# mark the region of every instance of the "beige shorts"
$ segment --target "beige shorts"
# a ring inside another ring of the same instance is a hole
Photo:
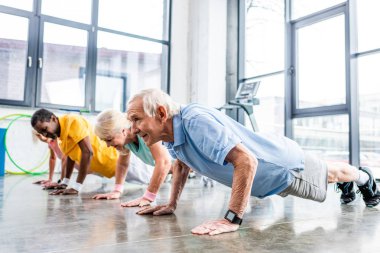
[[[287,195],[291,195],[320,202],[323,202],[326,198],[327,189],[328,183],[328,177],[327,164],[323,161],[310,154],[305,153],[305,166],[304,170],[298,172],[296,171],[291,171],[295,178],[294,179],[290,186],[288,186],[285,190],[278,194],[283,197],[286,197]]]

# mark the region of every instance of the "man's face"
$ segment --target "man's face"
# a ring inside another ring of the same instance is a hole
[[[50,120],[46,122],[38,121],[34,128],[37,132],[43,136],[48,138],[55,139],[58,137],[59,131],[59,125],[58,120],[56,117],[52,116]]]
[[[149,146],[161,140],[162,133],[164,124],[164,122],[160,116],[161,115],[157,115],[153,117],[146,115],[143,109],[143,102],[141,98],[137,98],[129,103],[128,110],[127,115],[128,113],[128,118],[132,124],[131,129],[133,133],[138,134],[142,137],[147,146]]]

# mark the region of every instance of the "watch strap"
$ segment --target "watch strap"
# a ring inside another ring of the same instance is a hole
[[[237,214],[234,212],[230,210],[229,209],[226,213],[224,218],[234,224],[236,224],[241,225],[241,224],[243,220],[244,219],[239,218]]]

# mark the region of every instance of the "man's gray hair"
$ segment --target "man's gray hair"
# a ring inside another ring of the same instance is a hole
[[[128,105],[129,104],[133,101],[139,98],[141,98],[143,102],[143,107],[144,111],[148,116],[153,117],[157,114],[156,113],[158,106],[163,106],[166,108],[168,115],[169,118],[171,118],[175,115],[179,113],[180,107],[178,103],[174,102],[170,96],[166,93],[159,89],[144,89],[146,90],[142,90],[130,98]]]

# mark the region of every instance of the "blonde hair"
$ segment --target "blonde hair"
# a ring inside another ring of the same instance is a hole
[[[156,111],[158,106],[163,106],[166,108],[168,115],[169,118],[171,118],[175,115],[179,113],[180,108],[178,103],[174,102],[170,96],[166,93],[159,89],[144,89],[146,90],[142,90],[136,94],[130,99],[128,104],[129,104],[133,101],[139,98],[141,98],[143,102],[143,107],[144,111],[148,116],[153,117],[156,115]]]
[[[97,116],[95,125],[94,129],[95,133],[99,138],[104,140],[112,138],[114,134],[122,131],[122,129],[126,128],[130,128],[130,123],[127,119],[125,114],[117,110],[111,109],[107,109],[102,112]]]

